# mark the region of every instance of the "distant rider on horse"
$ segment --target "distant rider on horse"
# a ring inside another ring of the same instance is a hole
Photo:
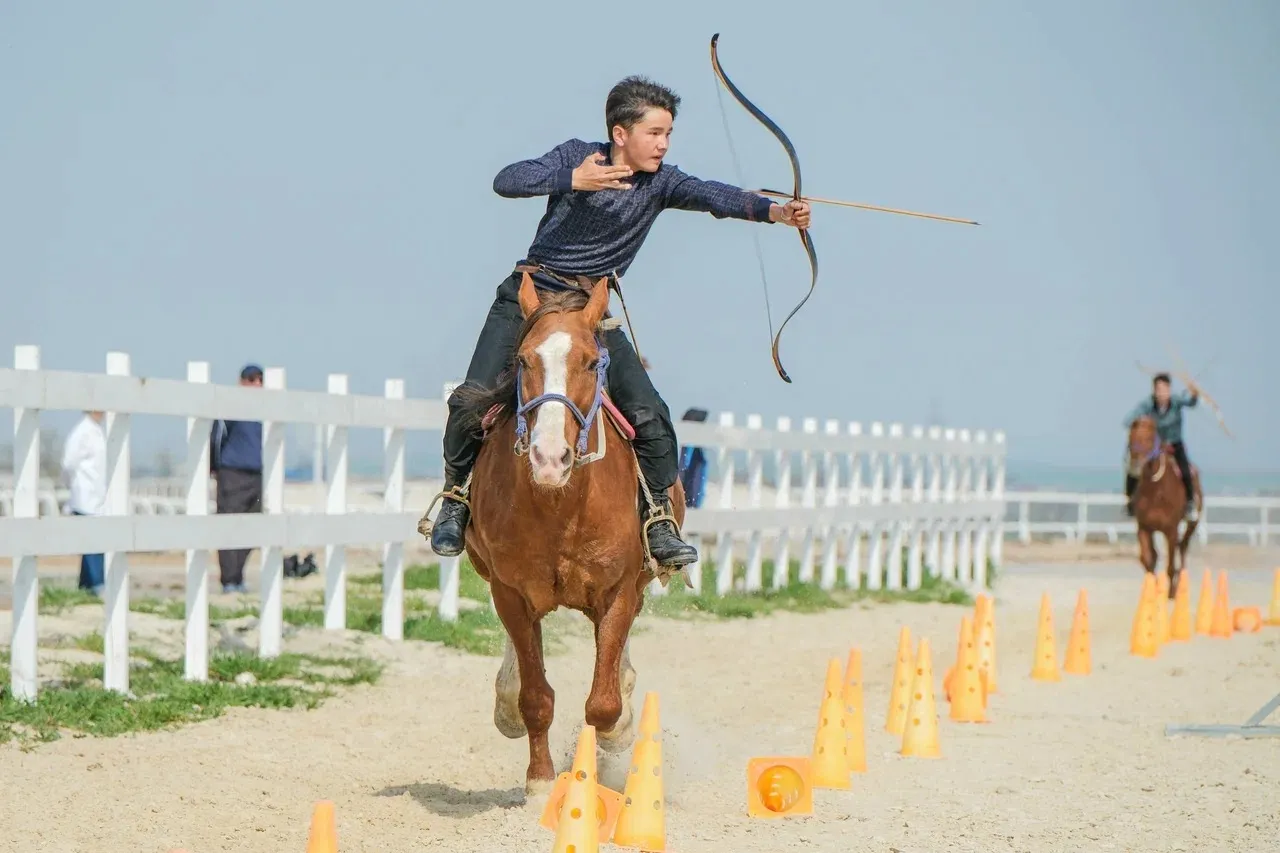
[[[1186,515],[1187,520],[1196,520],[1196,514],[1191,471],[1182,436],[1182,411],[1184,407],[1196,407],[1199,397],[1198,387],[1189,383],[1189,390],[1176,396],[1171,395],[1171,381],[1168,373],[1160,373],[1153,377],[1153,394],[1137,405],[1123,423],[1127,429],[1139,418],[1145,416],[1150,417],[1155,421],[1159,440],[1169,446],[1180,471],[1187,498]],[[1125,487],[1127,515],[1133,516],[1133,498],[1138,479],[1131,474],[1126,473]]]
[[[591,289],[600,278],[621,276],[634,260],[657,216],[667,208],[706,212],[715,217],[809,228],[811,211],[807,202],[790,201],[783,205],[728,184],[698,179],[664,161],[680,98],[671,90],[640,77],[628,77],[612,88],[604,106],[608,142],[566,141],[540,157],[503,167],[494,180],[494,192],[506,198],[547,197],[547,206],[527,255],[498,287],[467,369],[465,385],[490,389],[511,366],[523,318],[517,294],[525,270],[542,290]],[[668,407],[655,389],[634,348],[620,328],[602,333],[610,356],[607,372],[609,395],[635,430],[634,448],[641,472],[654,503],[647,511],[664,520],[649,527],[648,549],[658,564],[677,568],[697,561],[698,551],[681,539],[672,517],[667,491],[678,480],[678,444]],[[459,400],[451,394],[443,440],[445,480],[442,506],[430,532],[430,545],[437,555],[452,556],[462,553],[470,514],[467,504],[469,474],[480,450],[482,435],[459,426]],[[647,509],[640,489],[636,502],[643,518]]]

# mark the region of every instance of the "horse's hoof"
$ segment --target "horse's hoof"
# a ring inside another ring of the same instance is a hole
[[[531,778],[526,780],[525,792],[527,798],[542,797],[549,796],[554,787],[555,779],[537,779]]]
[[[597,732],[597,743],[602,751],[612,754],[617,754],[625,751],[633,746],[636,733],[634,723],[634,716],[631,708],[628,703],[624,708],[622,715],[610,732]]]
[[[513,713],[509,707],[499,699],[494,705],[494,723],[499,732],[509,739],[517,739],[523,737],[527,734],[527,728],[517,708]]]

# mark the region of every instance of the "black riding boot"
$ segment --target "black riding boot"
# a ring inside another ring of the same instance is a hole
[[[653,492],[653,498],[656,512],[651,512],[642,494],[640,499],[642,521],[648,525],[646,537],[650,554],[660,565],[670,567],[681,567],[696,562],[699,557],[697,549],[682,540],[676,527],[669,499],[665,492]]]
[[[458,479],[446,479],[444,491],[441,496],[441,507],[435,521],[430,528],[430,545],[434,553],[443,557],[457,556],[463,552],[465,544],[465,534],[470,516],[470,509],[466,496],[462,493]],[[427,521],[424,515],[423,524]]]

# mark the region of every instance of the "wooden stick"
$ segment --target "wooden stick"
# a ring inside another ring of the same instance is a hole
[[[861,203],[804,196],[801,200],[813,203],[820,203],[897,214],[972,225],[979,225],[978,221],[879,206]],[[791,194],[769,189],[759,189],[749,191],[763,195],[791,199]]]

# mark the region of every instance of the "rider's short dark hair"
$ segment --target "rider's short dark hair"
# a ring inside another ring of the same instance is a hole
[[[612,129],[619,125],[628,130],[636,124],[649,108],[660,108],[669,112],[674,120],[680,103],[680,97],[672,90],[641,76],[633,75],[622,80],[611,89],[606,100],[606,138],[612,140]]]
[[[1162,372],[1157,374],[1153,378],[1153,385],[1163,382],[1166,384],[1171,384],[1170,374]]]

